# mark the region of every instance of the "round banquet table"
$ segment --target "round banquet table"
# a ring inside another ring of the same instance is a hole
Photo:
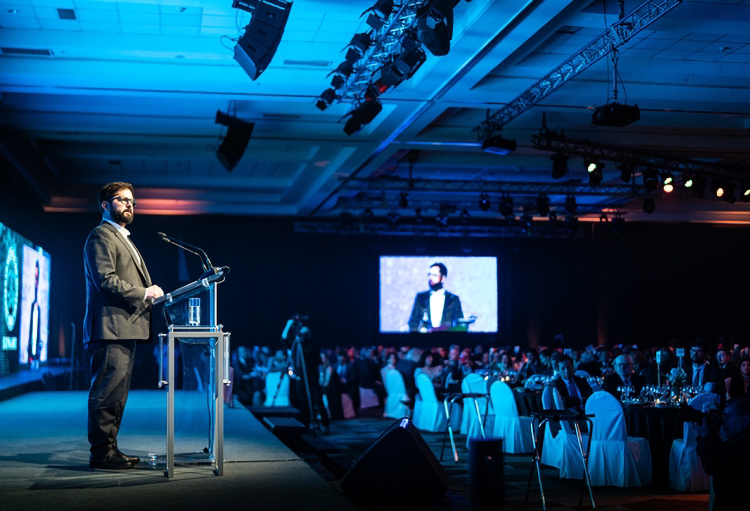
[[[652,484],[656,486],[669,486],[669,457],[672,444],[675,439],[683,438],[683,422],[678,420],[679,408],[669,407],[659,407],[623,404],[627,430],[629,436],[646,438],[649,442],[652,461]]]

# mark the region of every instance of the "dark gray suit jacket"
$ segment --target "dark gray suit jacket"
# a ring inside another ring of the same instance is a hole
[[[89,234],[84,247],[84,265],[87,289],[86,311],[83,329],[83,339],[85,344],[105,340],[136,340],[140,342],[151,342],[150,305],[143,309],[146,290],[152,283],[142,256],[139,264],[131,246],[111,223],[104,221]],[[137,314],[139,307],[143,311]]]

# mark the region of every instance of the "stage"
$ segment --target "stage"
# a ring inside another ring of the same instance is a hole
[[[117,444],[125,453],[141,456],[142,462],[130,471],[91,470],[88,466],[88,446],[86,430],[86,414],[87,392],[82,391],[28,393],[0,402],[0,506],[4,511],[27,510],[76,510],[87,509],[130,510],[137,508],[163,510],[251,508],[255,510],[351,510],[353,506],[294,453],[285,446],[243,407],[224,409],[225,433],[223,477],[216,477],[208,465],[177,466],[173,480],[163,475],[163,466],[152,467],[146,461],[148,453],[165,453],[166,393],[162,391],[131,391]]]

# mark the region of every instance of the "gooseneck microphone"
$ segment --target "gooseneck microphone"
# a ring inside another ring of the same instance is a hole
[[[176,240],[162,232],[157,232],[157,235],[160,236],[163,241],[175,245],[181,249],[200,257],[204,271],[208,273],[214,273],[215,269],[212,264],[205,251],[202,249],[181,241]]]

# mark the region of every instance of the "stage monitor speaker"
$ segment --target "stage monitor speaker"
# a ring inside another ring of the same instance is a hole
[[[345,475],[342,479],[340,485],[345,492],[368,507],[378,509],[404,509],[415,510],[428,508],[447,492],[447,475],[437,459],[423,439],[410,419],[402,418],[397,421],[379,437]]]
[[[281,0],[264,0],[259,2],[253,13],[250,21],[235,47],[235,53],[234,57],[252,80],[256,80],[264,71],[270,63],[280,43],[289,14],[293,3]]]
[[[220,146],[216,152],[216,156],[225,169],[230,172],[234,169],[241,159],[245,151],[253,132],[254,123],[249,123],[223,113],[221,111],[217,111],[215,123],[228,127],[227,132]]]

